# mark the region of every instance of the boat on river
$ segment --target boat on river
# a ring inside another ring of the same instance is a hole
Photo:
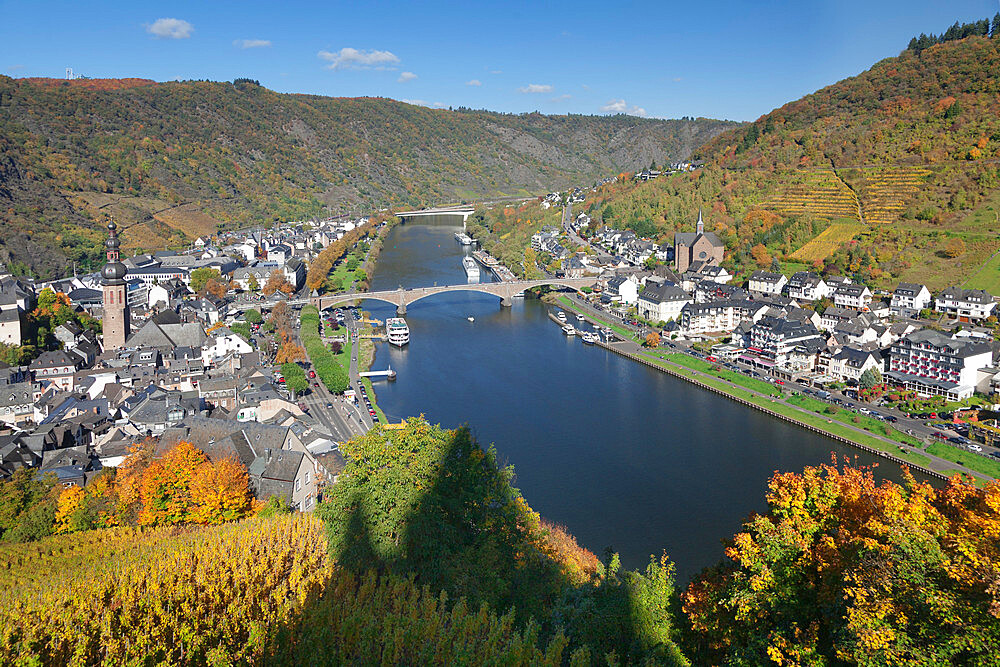
[[[598,342],[598,338],[597,334],[590,332],[584,332],[581,336],[583,343],[592,345]]]
[[[576,334],[576,329],[572,325],[568,324],[562,327],[563,332],[568,336],[572,336]]]
[[[480,277],[480,270],[478,265],[474,259],[469,256],[465,256],[462,261],[463,267],[469,280],[478,280]]]
[[[387,338],[389,343],[398,347],[408,344],[410,338],[410,334],[408,326],[406,322],[403,318],[388,318],[385,325],[386,327]]]
[[[561,311],[560,311],[556,313],[556,317],[561,321],[565,323],[567,318],[565,313]]]
[[[467,234],[463,232],[459,232],[455,234],[456,240],[464,246],[471,246],[473,243],[473,239]]]

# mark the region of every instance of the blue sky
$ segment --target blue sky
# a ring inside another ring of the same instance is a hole
[[[617,111],[659,117],[701,116],[749,121],[788,101],[862,71],[880,59],[898,54],[915,33],[943,31],[950,23],[990,17],[1000,9],[999,0],[843,0],[655,2],[295,2],[69,2],[0,0],[0,74],[63,77],[66,66],[85,76],[228,80],[247,75],[273,90],[339,96],[381,96],[439,106],[464,106],[509,112],[608,113]]]

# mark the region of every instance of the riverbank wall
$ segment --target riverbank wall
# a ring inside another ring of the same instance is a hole
[[[801,421],[752,402],[733,395],[716,387],[700,381],[691,375],[694,371],[684,373],[655,363],[639,356],[616,347],[603,341],[598,341],[598,345],[603,348],[656,370],[666,373],[745,406],[764,413],[774,418],[780,419],[802,428],[825,436],[854,448],[921,472],[931,477],[947,481],[948,477],[936,471],[911,463],[884,451],[876,449]]]

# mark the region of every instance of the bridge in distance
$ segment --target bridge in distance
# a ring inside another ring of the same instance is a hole
[[[390,303],[396,306],[397,313],[401,315],[405,314],[407,305],[434,295],[448,292],[465,291],[492,294],[501,298],[501,306],[511,306],[514,296],[528,289],[544,286],[560,286],[578,290],[584,287],[592,287],[597,281],[597,277],[583,278],[553,278],[474,284],[462,284],[367,292],[359,292],[309,297],[308,302],[321,310],[361,299],[371,299]],[[289,301],[290,306],[297,303]]]

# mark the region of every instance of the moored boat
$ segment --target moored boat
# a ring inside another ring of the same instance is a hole
[[[408,344],[410,337],[410,333],[407,324],[403,318],[388,318],[385,325],[386,327],[387,338],[389,343],[398,347]]]

